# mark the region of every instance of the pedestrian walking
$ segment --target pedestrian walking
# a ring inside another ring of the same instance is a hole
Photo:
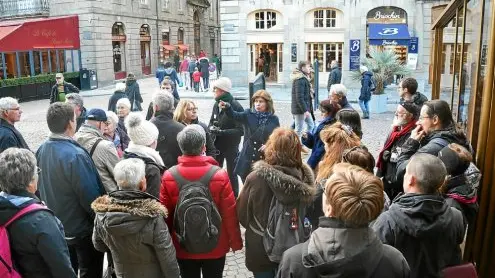
[[[416,126],[416,121],[419,114],[418,106],[411,102],[401,102],[397,107],[392,125],[392,129],[387,138],[378,156],[377,169],[377,176],[382,178],[385,191],[390,199],[394,199],[399,194],[403,192],[403,181],[402,176],[398,177],[396,172],[397,168],[398,157],[402,151],[402,146],[410,136],[412,131]]]
[[[126,84],[122,82],[120,82],[116,84],[115,92],[114,93],[109,100],[108,107],[108,111],[111,111],[115,113],[117,108],[117,101],[122,98],[127,98],[127,95],[125,91],[126,87]]]
[[[160,63],[156,71],[155,76],[157,78],[158,82],[158,86],[160,87],[163,80],[166,74],[165,72],[165,68],[163,63]]]
[[[221,77],[213,83],[215,102],[209,124],[210,133],[215,137],[215,146],[219,153],[215,158],[220,166],[223,167],[225,159],[227,165],[227,169],[234,194],[237,198],[239,191],[238,178],[234,171],[236,163],[235,161],[238,154],[238,150],[241,138],[245,134],[242,125],[231,118],[219,107],[220,100],[226,103],[229,103],[233,110],[237,112],[241,112],[244,111],[243,107],[233,97],[230,93],[232,86],[231,80],[225,77]]]
[[[72,105],[74,109],[74,111],[76,115],[76,121],[77,123],[76,128],[76,132],[77,132],[85,121],[86,119],[87,114],[87,110],[84,106],[84,102],[83,98],[80,94],[76,93],[71,93],[73,94],[68,94],[67,93],[65,102],[66,102]]]
[[[168,214],[167,209],[161,205],[157,199],[146,192],[147,182],[145,175],[145,164],[141,160],[132,158],[119,162],[115,167],[115,176],[119,190],[98,198],[92,203],[92,207],[96,214],[95,226],[92,238],[95,248],[103,252],[110,250],[112,255],[116,277],[121,278],[127,277],[131,278],[138,277],[163,277],[178,278],[180,274],[175,252],[165,220]]]
[[[343,109],[349,109],[354,110],[354,109],[347,99],[347,91],[346,87],[342,84],[332,84],[329,90],[329,96],[330,100],[337,102],[342,108]]]
[[[190,82],[189,77],[190,79],[189,68],[189,58],[187,55],[184,60],[181,62],[180,69],[180,73],[182,81],[184,85],[185,88],[186,86],[186,90],[189,90],[189,86]],[[179,84],[176,85],[179,86]]]
[[[169,77],[169,78],[173,83],[174,84],[178,86],[178,85],[180,82],[177,72],[173,67],[172,63],[170,62],[166,62],[165,65],[165,73],[164,78]],[[180,97],[176,88],[173,90],[174,98],[179,99],[180,99]],[[163,82],[159,84],[161,84],[164,82],[162,81]]]
[[[91,203],[98,197],[104,194],[105,190],[95,165],[88,152],[73,139],[76,127],[76,117],[73,107],[69,104],[57,102],[51,105],[47,112],[47,123],[51,133],[48,139],[41,145],[36,154],[39,168],[45,170],[39,174],[38,188],[41,198],[61,221],[63,225],[66,239],[70,254],[72,266],[80,278],[97,278],[102,277],[103,267],[103,253],[95,250],[92,244],[91,238],[95,214],[91,207]]]
[[[159,152],[165,166],[169,168],[177,164],[177,159],[182,154],[177,141],[177,135],[185,126],[173,120],[174,102],[173,97],[171,94],[163,92],[157,92],[152,97],[154,116],[151,121],[158,129],[159,133],[158,137],[158,141],[156,149]]]
[[[174,57],[174,67],[177,72],[180,72],[179,67],[180,69],[180,61],[179,52],[179,48],[176,48],[175,54]]]
[[[0,229],[5,228],[7,233],[0,236],[2,253],[0,257],[3,265],[0,269],[0,277],[50,278],[76,278],[75,274],[71,264],[67,244],[64,237],[64,229],[61,223],[55,216],[38,198],[35,194],[41,169],[36,166],[37,162],[35,157],[31,151],[12,147],[0,154]],[[8,269],[9,273],[3,271],[10,267],[16,269]]]
[[[220,76],[221,74],[221,67],[222,67],[221,63],[221,59],[218,55],[218,54],[215,53],[213,58],[212,61],[214,63],[215,63],[217,74],[217,76]]]
[[[313,232],[309,240],[304,243],[295,246],[286,251],[278,269],[277,277],[300,277],[311,278],[331,276],[337,278],[341,277],[404,278],[410,277],[410,268],[404,256],[395,248],[382,243],[379,237],[367,226],[378,217],[383,207],[383,193],[381,180],[360,167],[341,162],[334,167],[334,173],[325,184],[323,207],[324,216],[320,218],[319,226]]]
[[[301,137],[304,127],[304,123],[306,123],[306,132],[312,132],[314,127],[314,121],[311,115],[313,111],[312,112],[311,97],[311,87],[309,79],[310,70],[310,66],[309,62],[305,61],[300,61],[296,70],[291,73],[292,87],[292,93],[291,112],[294,118],[295,122],[295,130],[299,137]]]
[[[66,95],[72,93],[79,93],[79,89],[71,83],[65,81],[62,73],[58,73],[55,75],[56,83],[53,87],[52,87],[50,95],[50,104],[54,103],[55,102],[65,102],[66,100]]]
[[[201,75],[201,71],[200,73],[197,67],[196,67],[192,76],[194,84],[194,90],[195,92],[199,92],[200,91]]]
[[[128,146],[130,139],[127,134],[126,130],[122,129],[119,125],[119,118],[114,112],[110,111],[106,111],[107,120],[106,127],[103,134],[107,140],[113,143],[117,151],[118,157],[122,158],[125,150]]]
[[[140,92],[140,88],[135,76],[133,73],[129,73],[127,77],[126,83],[126,87],[125,92],[131,104],[131,111],[143,111],[141,103],[142,104],[143,100]]]
[[[189,79],[188,78],[190,85],[189,83],[189,88],[190,88],[192,92],[193,88],[196,92],[194,85],[195,84],[194,82],[193,75],[197,67],[196,57],[192,56],[191,57],[188,65]],[[198,88],[199,90],[199,87]]]
[[[241,250],[243,246],[238,219],[236,213],[236,203],[226,171],[220,168],[212,157],[200,155],[206,150],[206,141],[204,129],[198,125],[192,124],[184,128],[177,137],[183,156],[180,156],[178,165],[166,171],[163,177],[160,198],[162,204],[166,206],[170,214],[167,220],[168,228],[172,235],[173,242],[176,249],[178,261],[182,277],[187,278],[197,278],[204,277],[219,278],[223,277],[226,255],[231,249],[233,252]],[[202,202],[188,202],[192,196],[202,198]]]
[[[310,167],[315,171],[316,171],[319,163],[323,157],[325,153],[325,146],[323,142],[320,137],[320,132],[325,128],[330,126],[336,122],[336,114],[340,109],[340,105],[336,102],[329,100],[325,100],[319,103],[319,108],[323,119],[319,124],[314,132],[306,132],[302,134],[302,142],[304,145],[312,150],[311,154],[307,162]]]
[[[78,132],[74,136],[75,141],[85,149],[89,154],[94,162],[102,181],[104,187],[107,193],[117,190],[117,186],[114,179],[113,170],[119,159],[116,148],[113,143],[106,139],[103,134],[107,126],[107,122],[108,120],[105,111],[101,109],[96,108],[90,110],[87,115],[87,119]]]
[[[252,271],[255,277],[275,277],[282,253],[291,247],[305,241],[309,236],[310,230],[302,231],[305,224],[304,218],[306,205],[311,204],[315,191],[313,172],[307,165],[303,164],[301,156],[301,144],[297,135],[294,131],[286,128],[276,128],[268,139],[264,153],[264,159],[255,163],[252,171],[248,176],[238,198],[237,211],[241,225],[246,229],[245,235],[246,247],[246,266],[248,270]],[[275,242],[266,238],[270,232],[275,238]],[[274,248],[265,248],[267,241],[276,245],[269,244]],[[297,235],[301,237],[296,241],[289,235]],[[274,220],[279,221],[281,226],[273,225]],[[287,217],[281,217],[280,213],[288,215]]]
[[[215,158],[218,153],[215,147],[214,141],[210,132],[207,125],[203,122],[199,121],[197,111],[198,113],[198,108],[195,102],[191,100],[180,100],[178,105],[174,112],[174,120],[186,126],[192,124],[197,124],[201,126],[205,130],[206,138],[206,155],[211,156]]]
[[[372,227],[383,243],[395,247],[403,254],[411,268],[411,278],[428,277],[436,277],[446,267],[462,264],[460,245],[463,241],[465,233],[462,213],[455,208],[449,206],[442,196],[438,194],[438,190],[445,181],[447,172],[445,166],[438,157],[425,153],[418,153],[413,156],[407,166],[403,184],[405,194],[396,198],[388,210],[380,215]]]
[[[367,67],[362,65],[360,67],[360,71],[362,76],[361,83],[361,89],[359,99],[359,104],[363,114],[362,118],[365,119],[370,119],[369,102],[371,99],[372,92],[374,84],[372,80],[373,76],[373,73],[369,71]]]
[[[133,112],[126,118],[126,125],[131,142],[130,142],[128,147],[124,153],[124,159],[133,158],[137,158],[143,161],[146,165],[145,171],[147,184],[146,191],[149,194],[157,198],[159,197],[159,193],[161,182],[161,177],[165,170],[165,165],[160,155],[156,150],[157,143],[159,132],[156,126],[148,121],[146,121],[140,113]]]
[[[418,86],[417,80],[411,77],[409,77],[401,80],[398,86],[399,97],[401,98],[401,101],[407,101],[412,102],[417,105],[421,108],[426,101],[428,101],[428,98],[426,96],[419,92],[417,92]]]
[[[203,57],[199,59],[199,69],[201,73],[203,87],[202,85],[202,91],[207,91],[209,88],[209,76],[210,78],[209,69],[209,60],[207,57]]]
[[[363,135],[362,128],[361,119],[359,113],[353,109],[342,109],[338,111],[336,115],[337,121],[341,122],[342,124],[347,125],[351,127],[353,132],[354,132],[361,140]]]
[[[330,93],[331,86],[335,84],[341,84],[342,73],[337,61],[336,60],[332,60],[330,66],[331,70],[328,77],[327,88],[328,92]]]
[[[227,102],[220,101],[219,104],[221,109],[225,112],[227,116],[242,124],[244,131],[244,136],[243,145],[237,160],[234,171],[235,175],[240,176],[243,183],[251,171],[253,163],[262,159],[262,154],[268,139],[274,130],[280,126],[279,120],[275,113],[274,104],[271,96],[266,90],[258,90],[251,99],[253,109],[247,109],[242,112],[238,112],[234,111],[231,105]]]
[[[22,110],[16,99],[9,97],[0,98],[0,153],[9,148],[13,147],[26,149],[30,150],[22,135],[15,127],[15,123],[20,121],[22,113]]]

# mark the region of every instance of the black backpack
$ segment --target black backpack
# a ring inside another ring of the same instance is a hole
[[[217,166],[212,166],[198,181],[190,181],[185,179],[178,171],[177,165],[168,169],[178,185],[179,191],[179,195],[174,214],[174,226],[176,235],[181,246],[189,253],[198,254],[207,253],[216,248],[219,240],[222,219],[210,193],[209,186],[210,181],[214,175],[221,168]]]

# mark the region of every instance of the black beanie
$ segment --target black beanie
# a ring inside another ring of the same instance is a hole
[[[401,101],[400,104],[407,111],[412,114],[413,114],[414,117],[418,117],[420,112],[420,110],[421,108],[413,102],[411,101]]]
[[[462,174],[467,170],[470,165],[470,161],[462,161],[459,157],[458,153],[453,150],[448,146],[445,146],[438,154],[438,156],[445,166],[448,174],[452,176],[457,176]]]

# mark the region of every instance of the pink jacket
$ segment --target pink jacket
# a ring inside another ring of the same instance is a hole
[[[181,64],[179,68],[180,72],[189,72],[188,68],[189,66],[189,61],[186,59],[184,59]]]

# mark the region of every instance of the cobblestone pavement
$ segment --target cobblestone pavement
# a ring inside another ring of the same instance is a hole
[[[36,151],[42,142],[47,138],[49,131],[46,122],[46,112],[49,104],[48,100],[39,100],[20,104],[23,111],[21,122],[15,124],[23,135],[32,150]],[[383,114],[372,114],[370,120],[363,120],[363,143],[368,146],[371,152],[376,156],[386,137],[393,116],[392,112]],[[238,278],[249,277],[253,277],[251,273],[245,268],[244,259],[244,249],[243,251],[228,254],[224,273],[224,277],[234,277]],[[282,126],[290,126],[292,119],[290,112],[290,102],[285,102],[275,101],[275,107]],[[199,107],[199,117],[201,121],[208,122],[213,104],[213,99],[197,99],[195,100]],[[89,108],[99,108],[106,109],[109,96],[85,97],[85,107]],[[144,103],[143,107],[147,107],[151,97],[151,92],[143,94]],[[248,102],[244,99],[241,103],[244,107],[248,107]],[[142,87],[140,91],[145,91]]]

